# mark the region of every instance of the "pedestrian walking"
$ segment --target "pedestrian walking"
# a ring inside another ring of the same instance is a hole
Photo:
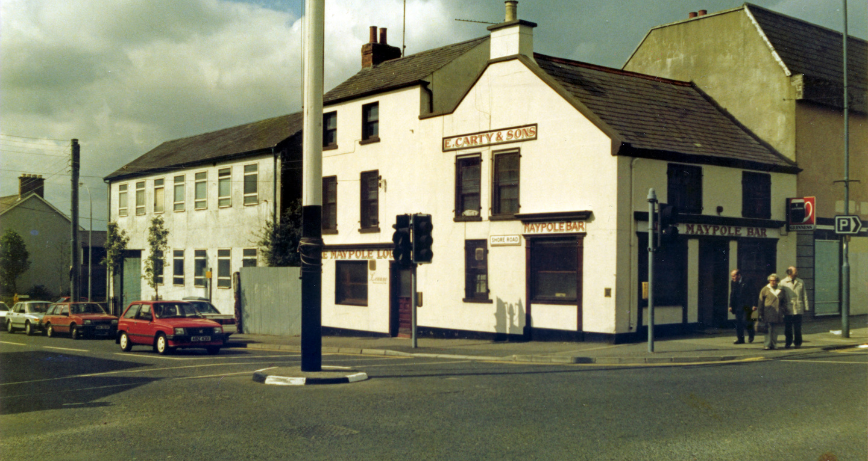
[[[801,347],[802,343],[802,319],[805,312],[809,311],[809,307],[806,288],[803,280],[797,277],[798,271],[796,267],[790,266],[787,270],[787,276],[781,282],[781,286],[787,289],[790,300],[787,313],[784,318],[785,332],[785,348],[789,349],[793,345],[797,348]]]
[[[744,334],[746,329],[748,333],[748,339],[751,344],[754,340],[755,332],[751,318],[751,314],[756,308],[752,307],[749,293],[746,284],[743,280],[739,269],[734,269],[731,273],[731,286],[729,304],[729,312],[735,316],[736,320],[736,330],[737,338],[734,344],[744,344]]]
[[[780,278],[774,273],[769,275],[768,280],[768,285],[764,286],[760,292],[758,302],[758,306],[759,321],[766,323],[768,330],[765,341],[764,350],[772,350],[776,348],[777,344],[777,335],[776,326],[783,322],[788,308],[789,300],[787,294],[787,290],[779,286]]]

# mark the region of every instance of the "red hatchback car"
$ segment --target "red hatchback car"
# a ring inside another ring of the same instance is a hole
[[[135,301],[129,305],[119,320],[117,331],[117,342],[123,351],[129,351],[133,345],[142,345],[151,346],[160,354],[166,354],[177,348],[204,348],[211,354],[217,354],[225,341],[221,325],[213,321],[203,318],[191,304],[180,301]]]
[[[118,321],[117,317],[107,314],[98,303],[83,302],[67,303],[56,303],[50,307],[41,321],[43,331],[50,337],[54,336],[58,333],[68,333],[72,339],[78,339],[82,337],[114,337]]]

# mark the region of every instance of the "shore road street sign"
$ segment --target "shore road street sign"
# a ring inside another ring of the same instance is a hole
[[[839,216],[835,216],[835,233],[841,235],[855,235],[861,230],[862,224],[858,216],[854,215],[841,215]]]

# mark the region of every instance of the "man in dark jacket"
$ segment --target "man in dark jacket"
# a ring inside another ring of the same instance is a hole
[[[736,318],[736,327],[737,339],[733,344],[744,344],[744,332],[747,328],[750,343],[754,342],[755,331],[753,327],[753,322],[750,318],[752,310],[752,300],[746,284],[742,279],[739,269],[734,269],[731,273],[731,286],[729,304],[729,312],[733,314]]]

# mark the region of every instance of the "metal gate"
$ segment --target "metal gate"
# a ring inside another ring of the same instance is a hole
[[[240,273],[241,317],[244,333],[289,336],[301,335],[301,291],[300,268],[296,267],[242,267]]]

